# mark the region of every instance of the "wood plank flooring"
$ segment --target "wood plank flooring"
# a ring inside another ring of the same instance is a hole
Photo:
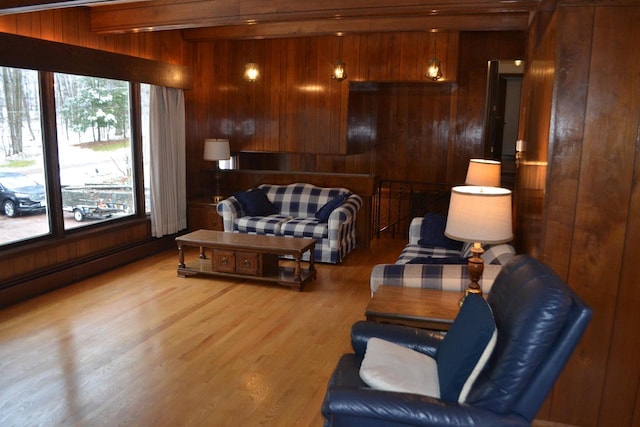
[[[372,266],[378,263],[395,261],[406,241],[385,239],[372,242],[371,248],[354,250],[339,267],[319,263],[317,279],[298,292],[282,287],[252,282],[204,277],[177,278],[177,251],[168,251],[0,311],[0,426],[322,426],[320,408],[328,379],[340,355],[350,350],[349,331],[352,323],[363,318],[369,298],[369,277]]]

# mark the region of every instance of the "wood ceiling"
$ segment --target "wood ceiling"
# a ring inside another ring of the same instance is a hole
[[[148,1],[126,0],[4,0],[0,6],[0,14],[17,13],[65,7],[90,7],[91,30],[98,33],[113,33],[183,29],[185,38],[193,40],[222,38],[234,39],[265,38],[370,32],[442,30],[473,31],[526,30],[532,13],[541,7],[549,7],[554,1],[538,0],[317,0],[157,0]]]

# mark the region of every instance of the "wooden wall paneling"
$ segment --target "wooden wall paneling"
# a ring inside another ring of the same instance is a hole
[[[584,121],[588,92],[587,82],[591,57],[591,45],[584,42],[592,37],[593,10],[585,8],[572,10],[571,14],[562,13],[560,23],[557,15],[551,20],[549,29],[540,43],[539,59],[535,58],[529,73],[540,83],[532,87],[530,107],[532,117],[525,136],[529,146],[524,154],[533,160],[549,158],[548,182],[544,208],[544,236],[541,259],[548,263],[563,279],[568,280],[569,259],[573,242],[575,211],[579,181],[580,160],[584,135]],[[557,88],[556,95],[552,94],[554,84]],[[566,24],[571,30],[563,31]],[[555,63],[555,58],[560,58],[559,63]]]
[[[416,132],[416,126],[420,126],[417,122],[416,117],[420,117],[422,112],[423,102],[420,88],[412,85],[401,85],[389,84],[384,87],[389,91],[389,95],[394,99],[394,103],[395,109],[393,117],[396,125],[390,130],[389,141],[393,147],[394,161],[392,167],[403,175],[409,180],[414,180],[415,175],[419,170],[416,165],[415,161],[421,157],[420,146],[416,144],[414,136]]]
[[[343,51],[343,42],[344,38],[336,36],[328,39],[330,43],[329,51],[331,52],[328,58],[329,62],[328,67],[322,71],[323,75],[327,72],[328,101],[326,105],[329,123],[328,124],[329,129],[327,145],[330,149],[330,153],[344,153],[348,152],[347,145],[347,119],[349,76],[350,71],[348,63],[346,64],[347,79],[340,82],[336,81],[331,77],[334,63],[338,60],[345,62]]]
[[[452,182],[462,182],[466,174],[469,159],[475,157],[481,157],[483,150],[483,131],[482,126],[485,110],[484,106],[486,93],[486,59],[484,68],[480,65],[483,61],[473,61],[476,51],[480,49],[482,42],[471,35],[463,33],[460,39],[460,60],[454,102],[456,106],[456,121],[450,124],[450,148],[453,152],[448,157],[448,179]]]
[[[356,82],[350,83],[345,81],[344,84],[349,86],[348,93],[348,108],[346,116],[347,126],[346,142],[348,153],[360,153],[369,151],[373,152],[377,142],[377,97],[374,89],[376,84],[370,83],[369,84]]]
[[[411,71],[404,68],[401,63],[402,58],[401,53],[403,46],[404,37],[402,33],[387,33],[380,44],[379,58],[384,58],[384,60],[378,60],[379,64],[378,71],[381,74],[374,80],[389,81],[396,79],[401,80],[409,80],[409,76],[412,74]]]
[[[347,34],[340,37],[341,41],[342,54],[341,55],[344,62],[346,63],[348,78],[345,82],[364,81],[363,75],[361,57],[361,44],[362,36],[358,34]]]
[[[451,116],[451,103],[452,99],[451,84],[439,84],[426,87],[433,93],[425,101],[432,103],[434,120],[430,123],[424,123],[432,128],[431,137],[426,135],[422,138],[421,143],[428,150],[424,157],[432,164],[431,175],[428,176],[428,180],[434,182],[447,182],[448,160],[449,130],[453,119]]]
[[[348,83],[345,81],[339,82],[335,82],[331,77],[333,65],[339,59],[338,37],[322,37],[318,39],[318,51],[316,66],[317,91],[315,95],[317,106],[317,122],[314,130],[316,145],[319,149],[314,153],[335,153],[344,152],[341,148],[341,142],[338,134],[340,127],[340,118],[342,113],[340,100],[341,96],[340,85]]]
[[[583,154],[581,164],[574,245],[587,251],[572,251],[569,282],[577,287],[585,300],[592,305],[597,322],[593,322],[582,344],[589,352],[587,373],[571,385],[584,387],[581,395],[585,398],[600,398],[602,407],[581,411],[579,421],[590,422],[600,413],[599,424],[622,425],[629,421],[633,402],[632,395],[638,391],[640,365],[636,359],[630,364],[619,364],[628,359],[626,353],[640,349],[638,337],[629,338],[629,331],[636,330],[637,306],[637,279],[638,267],[634,266],[635,242],[631,238],[640,226],[640,217],[632,215],[630,202],[635,200],[637,171],[636,155],[639,142],[640,116],[640,61],[637,55],[627,55],[636,50],[640,39],[637,23],[640,18],[640,4],[630,7],[597,7],[594,22],[593,41]],[[568,375],[578,375],[581,367],[571,365]],[[597,249],[598,257],[591,256],[588,249]],[[603,390],[597,387],[606,380],[608,386]],[[605,395],[606,390],[615,392],[617,397]],[[629,263],[621,265],[625,258]],[[635,379],[629,373],[635,371]],[[626,300],[621,295],[632,297]],[[625,412],[618,411],[624,406]]]
[[[375,148],[377,153],[374,173],[384,179],[393,180],[398,180],[404,171],[399,170],[396,166],[398,162],[396,146],[403,137],[396,132],[397,120],[395,114],[397,110],[397,101],[387,87],[381,84],[375,84],[376,91],[374,96],[377,98],[377,108],[375,112],[377,116],[375,121],[377,125],[376,132],[376,144]]]
[[[236,111],[234,115],[236,136],[239,140],[241,150],[257,150],[257,145],[255,131],[255,105],[259,92],[258,87],[263,85],[265,79],[269,74],[265,73],[264,62],[261,51],[257,47],[258,41],[244,41],[239,44],[236,49],[232,49],[231,54],[233,59],[229,69],[238,71],[231,79],[238,85],[239,89],[238,96],[235,100]],[[258,64],[260,75],[253,83],[245,79],[244,74],[246,64],[252,62]]]
[[[300,126],[300,113],[296,108],[302,100],[300,92],[294,89],[299,85],[300,74],[298,61],[300,55],[304,55],[304,51],[298,51],[298,44],[296,39],[287,39],[284,44],[286,55],[284,74],[284,83],[283,87],[286,95],[283,100],[283,107],[280,119],[281,123],[280,127],[281,131],[280,140],[280,151],[291,152],[295,152],[297,147],[296,144],[297,130],[296,126]]]
[[[397,64],[393,64],[397,71],[390,70],[393,75],[397,74],[400,79],[407,80],[420,80],[420,62],[423,61],[425,56],[424,49],[421,49],[421,45],[426,38],[423,33],[411,32],[399,34],[400,38],[400,42],[393,56],[397,58]]]
[[[280,140],[280,114],[283,96],[282,86],[283,76],[282,57],[283,53],[282,40],[267,40],[265,49],[268,53],[266,60],[272,84],[265,86],[264,104],[265,118],[262,125],[264,129],[264,140],[263,149],[266,150],[270,147],[278,151]]]
[[[319,112],[318,97],[320,96],[319,89],[320,83],[318,79],[319,37],[298,39],[301,43],[302,51],[302,55],[296,58],[297,86],[294,90],[300,93],[299,97],[300,103],[297,107],[301,114],[296,117],[296,121],[291,128],[295,129],[295,143],[297,147],[296,151],[307,153],[317,153],[325,151],[321,146],[318,133]],[[325,127],[324,132],[328,131]]]
[[[254,56],[259,67],[261,76],[256,82],[252,83],[253,95],[251,110],[244,119],[251,135],[251,145],[253,150],[259,151],[263,151],[268,148],[265,143],[265,125],[271,117],[271,113],[266,108],[270,92],[269,87],[273,86],[278,74],[273,72],[273,65],[270,60],[268,46],[270,41],[264,40],[257,40],[249,42],[253,45],[251,49],[255,51]]]
[[[578,157],[570,157],[556,166],[552,160],[556,155],[550,152],[548,170],[549,181],[554,185],[547,185],[542,216],[542,237],[528,217],[532,213],[527,209],[529,200],[525,199],[530,193],[518,192],[516,199],[516,241],[519,245],[518,252],[529,253],[539,252],[536,247],[541,246],[541,259],[549,263],[555,271],[567,281],[567,269],[577,189]],[[555,60],[558,56],[556,52],[558,22],[553,19],[530,60],[523,87],[529,87],[527,118],[523,137],[528,146],[524,154],[524,160],[546,160],[546,156],[541,156],[549,142],[549,135],[554,135],[552,117],[562,117],[562,111],[569,98],[573,99],[573,85],[582,85],[581,81],[570,77],[573,73],[588,69],[588,55],[578,62],[565,73],[561,74],[557,84],[559,88],[567,87],[558,91],[558,100],[555,104],[559,114],[552,113],[553,99],[553,89],[556,71]],[[583,96],[581,105],[577,104],[573,107],[575,112],[574,119],[578,119],[567,132],[572,129],[573,135],[559,134],[557,142],[552,142],[551,150],[580,150],[582,138],[582,127],[578,125],[583,120],[577,107],[584,109],[585,101]],[[555,387],[538,413],[538,418],[549,419],[553,400],[556,395]],[[569,44],[573,47],[584,42],[586,34],[575,31],[575,42]],[[571,143],[560,143],[566,137]],[[519,175],[516,180],[520,181],[525,177]],[[558,227],[554,228],[553,221],[557,221]],[[581,16],[576,19],[584,19],[589,17]],[[556,141],[555,136],[551,136],[552,141]],[[557,384],[562,382],[562,375]]]
[[[582,126],[578,126],[584,116],[585,92],[580,93],[580,80],[573,77],[574,73],[579,77],[588,67],[588,49],[583,49],[585,33],[576,31],[574,40],[569,44],[587,55],[564,73],[558,75],[556,68],[563,69],[555,64],[555,59],[558,55],[556,46],[557,42],[556,20],[555,18],[537,48],[535,56],[528,57],[527,72],[523,82],[523,95],[527,100],[527,108],[522,113],[521,137],[526,141],[527,147],[523,154],[523,162],[546,162],[555,154],[548,154],[549,138],[555,141],[549,149],[558,153],[565,151],[569,153],[580,149],[582,138]],[[528,191],[519,191],[515,196],[517,214],[515,231],[518,251],[535,255],[550,263],[556,272],[566,280],[569,253],[577,184],[578,162],[570,155],[565,161],[557,165],[548,164],[549,180],[554,182],[554,187],[546,190],[540,214],[545,228],[552,227],[553,231],[544,232],[553,238],[545,240],[538,223],[538,218],[530,216],[537,215],[528,208],[534,202],[530,197],[536,194]],[[529,168],[522,167],[517,170],[517,186],[526,181]],[[558,113],[552,113],[554,83],[559,89],[557,93],[562,102],[555,103]],[[564,124],[552,122],[552,117],[558,117]],[[581,102],[572,103],[573,98]],[[545,249],[547,243],[552,246]]]
[[[385,80],[384,70],[382,68],[381,60],[382,58],[386,59],[382,52],[383,46],[383,35],[379,33],[375,34],[367,34],[361,36],[361,55],[360,59],[361,63],[361,78],[366,81],[381,81]]]
[[[459,39],[460,33],[458,32],[448,31],[450,32],[440,32],[437,34],[438,38],[438,56],[441,61],[441,64],[443,72],[443,79],[446,81],[453,82],[457,81],[459,52]],[[420,71],[423,72],[422,68]]]

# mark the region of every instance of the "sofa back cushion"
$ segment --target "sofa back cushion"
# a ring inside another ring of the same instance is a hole
[[[264,191],[260,189],[253,189],[245,192],[238,192],[234,194],[235,197],[239,202],[246,216],[266,216],[279,213],[277,207],[271,203]]]
[[[341,194],[350,193],[349,189],[343,188],[327,188],[319,187],[306,183],[293,183],[295,184],[281,185],[263,184],[258,187],[265,191],[269,200],[279,209],[280,214],[295,217],[314,217],[317,211],[328,202]]]

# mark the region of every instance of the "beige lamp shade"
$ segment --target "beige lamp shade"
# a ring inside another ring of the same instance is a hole
[[[471,185],[495,187],[499,187],[501,180],[501,165],[500,161],[480,159],[470,159],[468,169],[465,181],[465,185]]]
[[[230,148],[228,139],[206,139],[204,144],[204,148],[203,159],[210,161],[226,160],[230,158]]]
[[[512,227],[512,193],[508,189],[493,187],[467,186],[457,186],[452,189],[445,234],[449,238],[460,241],[485,243],[489,244],[506,242],[512,240],[513,236]]]

